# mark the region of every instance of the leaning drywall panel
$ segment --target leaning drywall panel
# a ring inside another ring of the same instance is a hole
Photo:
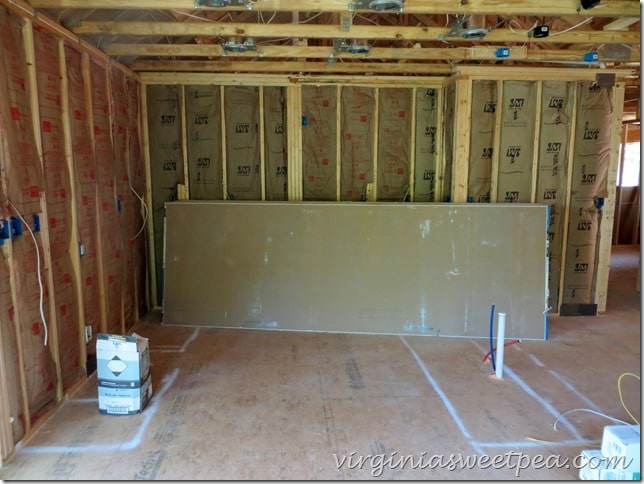
[[[304,200],[317,201],[332,201],[337,199],[337,162],[336,158],[337,138],[337,88],[333,86],[319,86],[303,85],[302,90],[302,161],[303,195]]]
[[[381,88],[379,92],[378,126],[377,197],[378,201],[404,201],[410,191],[411,137],[412,89],[406,88]]]
[[[93,336],[100,332],[98,276],[98,263],[96,213],[97,168],[91,142],[85,85],[82,73],[81,54],[71,47],[65,46],[65,57],[67,66],[69,105],[73,153],[74,172],[76,188],[76,208],[77,213],[80,259],[84,306],[84,320],[86,326],[91,326]],[[93,345],[92,340],[87,347]]]
[[[192,201],[167,203],[166,264],[167,277],[163,319],[168,324],[317,331],[484,337],[488,335],[490,304],[507,314],[507,338],[545,338],[547,207],[541,205],[435,204],[300,202],[245,203]]]
[[[227,186],[228,193],[226,198],[240,200],[258,200],[262,199],[260,164],[259,110],[259,88],[254,86],[225,86],[224,91],[225,121],[226,142]]]
[[[497,200],[501,202],[516,203],[527,203],[531,202],[532,182],[533,150],[535,131],[536,98],[537,86],[536,81],[504,81],[503,88],[501,134]]]
[[[375,125],[375,90],[371,88],[355,86],[343,86],[341,93],[341,173],[340,181],[341,200],[346,201],[367,201],[367,185],[373,182],[373,141]]]
[[[197,200],[223,200],[223,156],[221,138],[221,104],[220,87],[213,85],[191,85],[186,87],[185,96],[188,166],[190,185],[190,198]]]
[[[78,316],[79,309],[74,288],[74,273],[69,249],[71,242],[72,218],[71,179],[64,149],[61,97],[61,81],[60,77],[58,43],[52,34],[40,28],[34,28],[34,43],[37,79],[41,137],[43,154],[43,165],[46,175],[45,179],[50,252],[54,283],[52,296],[55,302],[56,318],[60,365],[63,388],[68,389],[83,377],[84,371],[80,356]]]
[[[415,124],[416,128],[414,188],[414,202],[434,202],[436,193],[437,134],[438,130],[438,90],[434,88],[418,88],[416,92],[416,117]]]
[[[121,316],[121,288],[123,271],[121,254],[122,250],[119,219],[119,204],[117,200],[116,185],[116,169],[111,134],[111,124],[107,86],[106,67],[93,59],[90,62],[90,72],[92,99],[94,151],[96,157],[98,178],[99,228],[100,239],[102,248],[102,258],[104,270],[103,281],[105,296],[106,318],[106,331],[110,333],[122,333]]]
[[[574,104],[574,83],[562,81],[544,81],[542,87],[540,135],[539,141],[536,202],[550,205],[549,238],[549,306],[552,311],[558,311],[564,228],[564,214],[568,196],[567,191],[569,142],[571,134],[572,112]]]
[[[179,100],[179,88],[175,85],[149,85],[147,91],[150,166],[152,193],[152,207],[149,207],[154,229],[154,249],[156,265],[157,300],[162,301],[163,279],[163,252],[164,206],[166,202],[177,198],[177,185],[184,182],[180,105]]]
[[[264,93],[264,139],[266,200],[273,201],[288,200],[288,193],[287,173],[288,167],[286,120],[286,87],[271,87],[263,87]]]
[[[497,100],[497,81],[474,80],[472,87],[472,100],[471,105],[473,121],[470,132],[470,155],[468,177],[468,201],[477,202],[489,202],[490,198],[492,167],[492,156],[494,148],[496,114]]]

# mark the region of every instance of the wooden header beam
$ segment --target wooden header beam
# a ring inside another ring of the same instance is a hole
[[[458,14],[528,16],[630,17],[640,17],[640,4],[633,0],[604,0],[604,4],[589,10],[580,8],[579,0],[507,0],[503,1],[493,0],[461,1],[449,0],[407,0],[404,4],[404,14]],[[128,9],[147,10],[166,9],[195,10],[195,0],[30,0],[31,5],[35,8],[71,8],[94,9],[113,9],[124,10]],[[235,10],[307,12],[343,12],[354,10],[355,4],[352,0],[266,0],[256,2],[249,0],[242,6],[220,8],[200,7],[203,9],[225,11]],[[373,12],[373,10],[365,9],[356,11]]]
[[[84,22],[70,29],[77,34],[148,36],[210,36],[214,37],[241,36],[257,38],[278,36],[283,37],[329,39],[339,39],[343,38],[360,39],[435,41],[443,40],[453,43],[472,41],[461,37],[448,37],[450,28],[418,26],[375,26],[353,25],[346,31],[339,25],[301,24],[278,24],[207,22]],[[552,37],[540,38],[530,37],[525,33],[499,28],[489,32],[482,41],[488,42],[547,43],[570,44],[575,43],[594,44],[609,43],[640,44],[640,31],[587,30],[574,30],[560,34],[552,32]]]
[[[335,62],[331,64],[324,62],[297,62],[233,61],[221,60],[216,62],[206,61],[137,61],[129,67],[136,72],[146,71],[163,72],[215,72],[274,73],[281,72],[285,73],[304,72],[329,73],[361,73],[368,72],[381,74],[385,73],[400,74],[448,75],[452,73],[453,67],[447,64],[409,63],[402,62],[398,63],[354,62]]]
[[[259,45],[256,51],[238,52],[225,52],[219,44],[123,44],[115,43],[105,46],[104,51],[111,56],[185,56],[190,57],[233,58],[239,57],[248,58],[329,58],[334,51],[332,47],[303,46],[289,46]],[[333,58],[354,59],[427,60],[496,60],[496,50],[507,46],[480,46],[482,47],[440,48],[372,48],[368,54],[353,54],[345,52],[336,52]],[[511,47],[509,56],[503,60],[518,60],[538,62],[551,61],[561,61],[582,62],[587,50],[529,50],[525,47]],[[624,62],[624,59],[613,59],[600,55],[599,61],[611,62],[616,61]],[[629,61],[635,62],[639,61],[639,55],[633,52]]]

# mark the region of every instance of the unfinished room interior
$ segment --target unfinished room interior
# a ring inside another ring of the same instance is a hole
[[[0,479],[5,480],[507,480],[640,480],[641,355],[640,148],[640,2],[627,0],[0,0]]]

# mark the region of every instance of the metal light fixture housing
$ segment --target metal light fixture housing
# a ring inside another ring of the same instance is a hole
[[[402,12],[403,10],[405,0],[358,0],[354,3],[356,8],[368,8],[380,12],[391,12],[395,11]]]
[[[225,52],[235,53],[239,53],[246,52],[250,50],[256,50],[256,46],[253,38],[248,38],[244,39],[234,38],[228,38],[225,42],[221,44],[222,48]]]
[[[490,30],[484,26],[485,18],[484,16],[475,16],[467,15],[465,16],[457,16],[453,22],[447,37],[461,37],[470,40],[476,40],[484,38]]]
[[[194,4],[195,8],[205,7],[216,8],[222,8],[232,6],[244,6],[244,0],[194,0]]]
[[[353,54],[367,54],[371,51],[372,46],[368,44],[366,40],[354,40],[348,41],[345,39],[334,39],[334,52],[347,52]]]

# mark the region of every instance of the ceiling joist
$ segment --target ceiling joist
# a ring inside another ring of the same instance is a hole
[[[363,62],[334,62],[330,64],[326,62],[283,62],[245,61],[229,61],[224,59],[216,62],[206,61],[166,61],[162,60],[148,61],[137,61],[130,67],[136,72],[219,72],[228,73],[233,72],[244,73],[248,72],[257,73],[282,73],[301,72],[330,73],[363,73],[367,67],[371,74],[403,74],[407,73],[429,75],[449,75],[454,69],[448,64],[406,63],[399,62],[395,63],[369,63],[368,68]]]
[[[524,16],[559,16],[570,15],[584,17],[639,17],[640,11],[639,2],[632,0],[611,0],[589,10],[581,8],[579,0],[507,0],[503,1],[495,0],[458,1],[452,0],[407,0],[404,5],[404,14],[459,14],[492,15],[498,14]],[[122,10],[132,9],[169,10],[196,10],[195,0],[31,0],[30,4],[36,9],[49,8],[117,9]],[[227,7],[223,8],[200,7],[205,10],[235,10],[309,12],[346,12],[355,8],[355,1],[348,0],[245,0],[244,6]],[[371,9],[362,11],[373,12]]]
[[[76,26],[71,26],[70,30],[76,34],[82,34],[144,36],[222,36],[241,36],[257,38],[275,37],[277,31],[281,37],[329,39],[349,38],[354,39],[408,40],[413,41],[437,41],[444,40],[455,43],[472,41],[461,37],[447,37],[451,28],[443,27],[409,26],[377,26],[351,25],[349,30],[343,30],[342,25],[294,24],[229,23],[223,22],[83,22]],[[539,42],[569,44],[581,43],[586,44],[618,43],[623,44],[640,44],[640,31],[584,30],[574,30],[560,33],[552,32],[549,37],[541,38],[529,37],[527,33],[505,28],[498,28],[490,31],[485,37],[485,42],[526,42],[535,43]]]
[[[121,44],[115,43],[104,46],[104,51],[110,56],[178,56],[218,58],[223,57],[272,58],[326,58],[408,60],[471,60],[497,60],[497,50],[507,46],[488,46],[445,48],[372,48],[368,54],[353,54],[346,52],[334,52],[333,47],[301,46],[278,46],[270,45],[258,46],[256,51],[238,52],[225,52],[220,45],[214,44]],[[518,60],[538,62],[547,61],[560,61],[583,62],[587,51],[583,50],[548,50],[544,49],[530,50],[524,46],[510,48],[509,55],[504,60]],[[633,51],[630,58],[634,62],[639,60],[639,55]],[[611,62],[610,58],[600,56],[597,62]]]

